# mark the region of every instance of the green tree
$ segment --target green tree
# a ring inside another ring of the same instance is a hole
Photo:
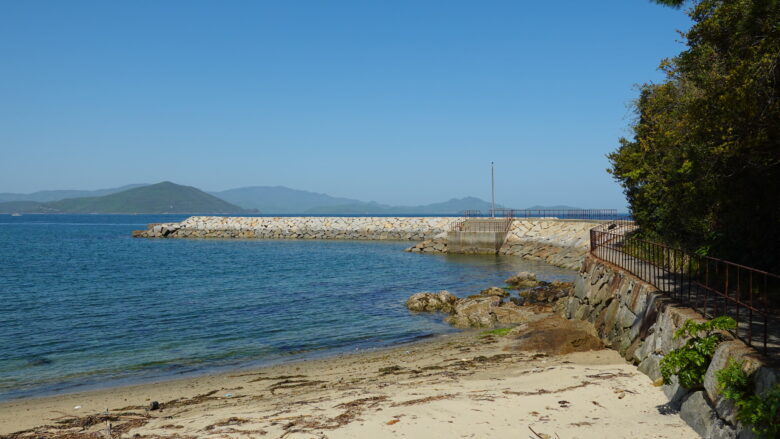
[[[633,139],[620,139],[620,147],[610,155],[611,172],[624,188],[632,213],[644,232],[651,237],[699,251],[774,270],[780,269],[780,173],[780,4],[777,0],[700,0],[691,3],[688,13],[694,24],[683,35],[687,48],[673,59],[663,60],[659,68],[667,74],[663,82],[642,85],[635,106],[637,116],[633,126]],[[679,0],[654,0],[661,4],[678,7],[687,3]]]

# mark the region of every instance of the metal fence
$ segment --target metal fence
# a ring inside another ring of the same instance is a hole
[[[724,315],[731,316],[739,323],[734,335],[750,345],[761,349],[766,354],[780,354],[780,276],[760,270],[716,258],[704,256],[633,236],[637,228],[632,221],[606,223],[590,230],[591,253],[596,257],[620,267],[669,294],[675,299],[697,311],[708,318]]]
[[[506,233],[510,230],[512,223],[512,218],[479,219],[475,217],[471,217],[461,221],[453,223],[450,228],[451,231],[480,232],[499,232]]]
[[[593,220],[616,220],[621,218],[616,209],[502,209],[489,210],[484,213],[478,210],[468,210],[464,211],[464,217],[490,217],[513,218],[545,218],[568,219]]]

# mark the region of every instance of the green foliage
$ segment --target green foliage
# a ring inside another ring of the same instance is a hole
[[[672,376],[677,375],[680,385],[688,389],[694,389],[702,386],[704,377],[713,355],[718,345],[722,340],[721,335],[716,331],[736,328],[736,320],[726,316],[721,316],[706,322],[699,323],[689,319],[674,333],[674,340],[683,337],[688,337],[685,345],[670,352],[661,359],[660,367],[664,383],[670,385]]]
[[[736,402],[738,409],[737,420],[753,426],[753,432],[757,434],[759,438],[776,438],[780,437],[780,385],[779,385],[761,395],[753,395],[744,400]]]
[[[727,367],[717,372],[716,374],[719,390],[724,398],[734,400],[742,400],[750,393],[750,379],[743,369],[744,365],[744,361],[737,361],[732,358],[729,361]]]
[[[484,331],[480,334],[481,337],[494,336],[504,336],[510,332],[512,328],[498,328],[490,330]]]
[[[609,155],[612,174],[623,187],[634,217],[648,238],[660,239],[668,243],[770,269],[780,269],[780,253],[773,250],[780,247],[780,204],[775,196],[780,190],[780,37],[780,0],[698,0],[692,1],[688,14],[693,21],[692,28],[683,34],[687,48],[676,57],[661,61],[660,69],[667,74],[664,82],[641,85],[635,105],[636,115],[632,139],[621,139],[618,149]],[[654,0],[662,4],[678,7],[687,2],[682,0]]]
[[[730,359],[727,367],[717,372],[718,386],[724,398],[733,400],[737,408],[737,419],[742,422],[751,426],[759,438],[775,438],[780,437],[780,384],[760,395],[753,394],[751,380],[743,368],[744,362]]]

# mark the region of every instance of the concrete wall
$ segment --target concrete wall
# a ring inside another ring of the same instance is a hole
[[[496,254],[503,244],[506,233],[502,232],[461,231],[450,231],[447,235],[447,251],[451,253],[482,254]]]
[[[557,266],[578,271],[589,248],[590,229],[602,223],[595,221],[547,219],[515,219],[503,245],[499,250],[499,254],[519,256],[531,260],[538,260]],[[456,253],[461,251],[460,247],[451,249],[447,237],[440,236],[417,244],[406,250],[416,252],[449,252]]]
[[[594,324],[598,334],[606,345],[615,349],[628,360],[638,365],[638,369],[655,381],[661,378],[659,363],[664,355],[683,344],[683,340],[673,340],[673,334],[688,319],[703,320],[701,316],[691,309],[679,306],[654,287],[610,264],[601,261],[591,256],[587,256],[570,296],[557,304],[558,311],[566,318],[586,320]],[[673,408],[680,409],[680,414],[702,437],[711,438],[751,437],[750,428],[736,423],[733,404],[723,399],[718,391],[715,373],[727,365],[729,357],[746,361],[748,372],[752,374],[757,393],[769,388],[780,379],[778,373],[767,364],[758,353],[741,342],[728,336],[728,340],[720,345],[707,372],[703,389],[688,391],[675,384],[663,386]]]

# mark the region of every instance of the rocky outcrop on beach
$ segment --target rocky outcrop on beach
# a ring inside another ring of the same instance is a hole
[[[563,298],[568,296],[574,284],[570,282],[565,282],[555,281],[550,283],[546,282],[539,282],[539,285],[529,289],[522,290],[519,294],[525,304],[552,304]]]
[[[510,301],[506,302],[497,296],[486,296],[478,295],[460,300],[456,306],[453,314],[446,318],[446,322],[457,328],[492,328],[501,325],[514,325],[531,321],[538,318],[538,314],[529,308],[520,306]]]
[[[442,312],[449,313],[453,312],[455,306],[459,300],[456,296],[445,290],[436,293],[432,292],[422,292],[412,295],[406,302],[406,306],[409,310],[417,312]]]
[[[533,280],[535,287],[520,291],[518,297],[512,297],[508,288],[494,287],[487,288],[474,295],[463,298],[458,298],[447,291],[442,291],[437,293],[427,292],[417,293],[413,295],[406,301],[406,305],[409,310],[417,312],[442,312],[450,315],[444,320],[457,328],[491,328],[501,325],[514,325],[540,319],[540,312],[551,312],[553,303],[559,298],[567,297],[573,284],[562,282],[547,282]],[[521,273],[517,276],[526,279],[535,279],[535,275],[531,273]]]
[[[517,289],[533,287],[539,285],[539,281],[537,281],[535,273],[525,272],[521,272],[505,280],[506,284],[513,288]]]
[[[510,294],[506,289],[494,286],[480,291],[479,295],[486,296],[495,296],[503,298],[508,296],[509,298]]]

